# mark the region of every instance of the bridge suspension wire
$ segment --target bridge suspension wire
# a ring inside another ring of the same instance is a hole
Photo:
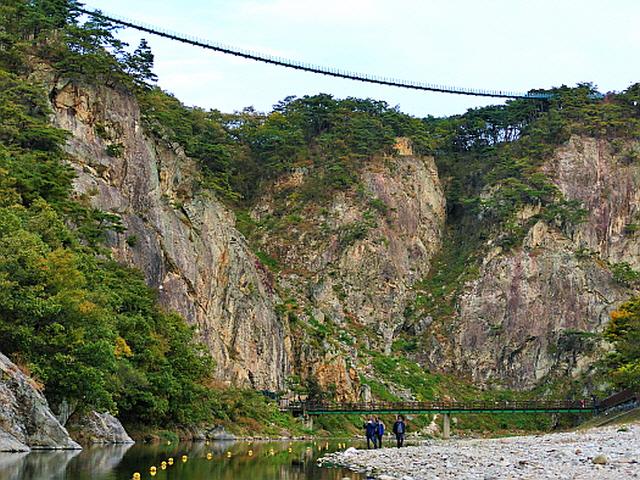
[[[235,47],[158,27],[139,21],[112,14],[99,11],[93,11],[83,8],[75,8],[79,12],[97,18],[105,19],[113,23],[176,41],[210,50],[269,64],[340,78],[376,84],[417,90],[485,97],[520,99],[543,100],[551,98],[551,94],[534,92],[527,93],[499,90],[490,90],[458,87],[406,80],[350,71],[338,68],[322,66]]]

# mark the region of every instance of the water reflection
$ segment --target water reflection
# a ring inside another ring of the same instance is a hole
[[[316,465],[316,459],[323,454],[337,449],[339,440],[328,442],[258,442],[254,443],[240,442],[219,442],[171,445],[130,445],[88,448],[82,451],[34,452],[28,453],[0,453],[0,480],[130,480],[134,472],[139,472],[142,479],[175,480],[236,480],[240,479],[255,480],[340,480],[346,477],[361,480],[360,476],[349,472],[335,469],[319,469]],[[163,471],[160,463],[173,457],[174,464]],[[149,470],[151,466],[157,466],[157,474],[152,477]],[[181,461],[186,454],[187,462]]]
[[[36,480],[46,479],[57,480],[66,478],[66,471],[73,458],[81,454],[79,450],[68,450],[66,451],[43,451],[32,453],[10,453],[8,454],[0,453],[0,478],[10,480]]]

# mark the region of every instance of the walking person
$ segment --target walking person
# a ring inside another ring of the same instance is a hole
[[[382,442],[385,431],[385,427],[386,427],[383,421],[377,417],[376,416],[377,428],[377,432],[378,448],[382,448]]]
[[[367,449],[371,449],[371,441],[373,444],[373,449],[377,448],[377,427],[374,421],[373,417],[369,417],[368,421],[364,425],[365,433],[367,441]]]
[[[396,421],[393,426],[393,433],[395,434],[397,443],[397,448],[401,448],[403,446],[406,429],[406,426],[404,416],[398,415]]]

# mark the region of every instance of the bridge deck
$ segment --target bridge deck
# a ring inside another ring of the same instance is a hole
[[[86,8],[74,7],[79,12],[100,19],[172,40],[238,57],[308,72],[370,83],[417,90],[488,97],[536,100],[547,100],[552,98],[553,94],[542,92],[513,92],[501,90],[467,88],[433,84],[425,82],[406,80],[344,70],[340,68],[322,66],[280,57],[231,46],[154,26],[146,23],[98,11],[92,11]]]
[[[596,406],[593,402],[585,400],[558,401],[554,400],[541,400],[539,401],[497,401],[475,402],[373,402],[349,403],[287,402],[281,403],[281,409],[300,414],[315,415],[338,414],[414,414],[453,413],[457,414],[486,413],[572,413],[591,412],[596,410]]]

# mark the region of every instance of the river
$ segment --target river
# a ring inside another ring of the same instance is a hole
[[[316,466],[317,458],[329,452],[336,451],[343,440],[320,440],[316,442],[231,442],[191,443],[172,445],[155,445],[137,444],[129,446],[92,447],[79,451],[37,451],[29,453],[0,453],[0,480],[130,480],[136,472],[141,474],[141,479],[175,480],[341,480],[346,477],[355,480],[364,480],[362,476],[341,469],[321,469]],[[156,467],[156,475],[151,474],[151,467]],[[166,469],[162,470],[162,462],[166,462]],[[173,459],[173,465],[169,465],[169,458]]]

